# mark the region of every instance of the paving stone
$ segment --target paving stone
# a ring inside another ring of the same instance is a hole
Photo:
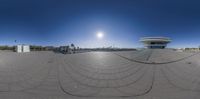
[[[156,49],[152,50],[132,51],[106,52],[93,52],[73,54],[59,54],[46,51],[26,53],[22,54],[11,52],[1,52],[0,60],[0,97],[3,99],[199,99],[200,95],[200,55],[195,53],[176,52],[172,50],[165,49],[163,50]]]

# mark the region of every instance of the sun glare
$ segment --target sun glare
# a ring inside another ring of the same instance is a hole
[[[98,39],[102,39],[104,37],[104,33],[102,32],[98,32],[96,35]]]

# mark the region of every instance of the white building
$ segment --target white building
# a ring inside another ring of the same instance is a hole
[[[15,49],[17,50],[15,51],[19,53],[26,52],[30,52],[30,46],[28,45],[17,45]]]
[[[167,44],[171,42],[171,39],[166,37],[144,37],[140,39],[140,43],[141,41],[143,43],[145,47],[152,49],[158,48],[159,49],[164,49],[167,45]]]
[[[23,52],[30,52],[30,46],[28,45],[23,45]]]
[[[22,45],[17,45],[15,49],[17,51],[15,52],[21,53],[22,51]]]
[[[59,49],[59,51],[66,54],[66,53],[71,54],[75,53],[75,47],[69,46],[60,46]]]

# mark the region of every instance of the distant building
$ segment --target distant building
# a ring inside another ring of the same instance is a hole
[[[153,49],[164,49],[167,45],[167,44],[171,42],[170,38],[164,37],[144,37],[140,39],[140,43],[141,41],[143,43],[145,47]]]
[[[197,52],[200,51],[200,49],[198,48],[185,48],[184,52],[185,51],[193,52]]]
[[[62,53],[67,54],[71,54],[75,53],[76,48],[73,46],[61,46],[57,49]]]
[[[22,51],[22,45],[17,45],[15,49],[16,52],[21,53]]]
[[[30,46],[28,45],[23,45],[23,50],[22,48],[23,52],[30,52]]]
[[[60,52],[64,54],[70,53],[71,55],[72,51],[69,46],[60,46],[59,49]]]
[[[54,46],[48,46],[44,47],[46,51],[51,51],[55,49]]]
[[[21,44],[23,45],[17,45],[15,49],[15,51],[19,53],[26,52],[30,52],[30,46],[29,45],[25,45]]]

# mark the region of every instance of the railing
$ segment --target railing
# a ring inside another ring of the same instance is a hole
[[[170,38],[162,37],[144,37],[140,39],[141,42],[150,41],[159,41],[170,42],[171,41]]]

